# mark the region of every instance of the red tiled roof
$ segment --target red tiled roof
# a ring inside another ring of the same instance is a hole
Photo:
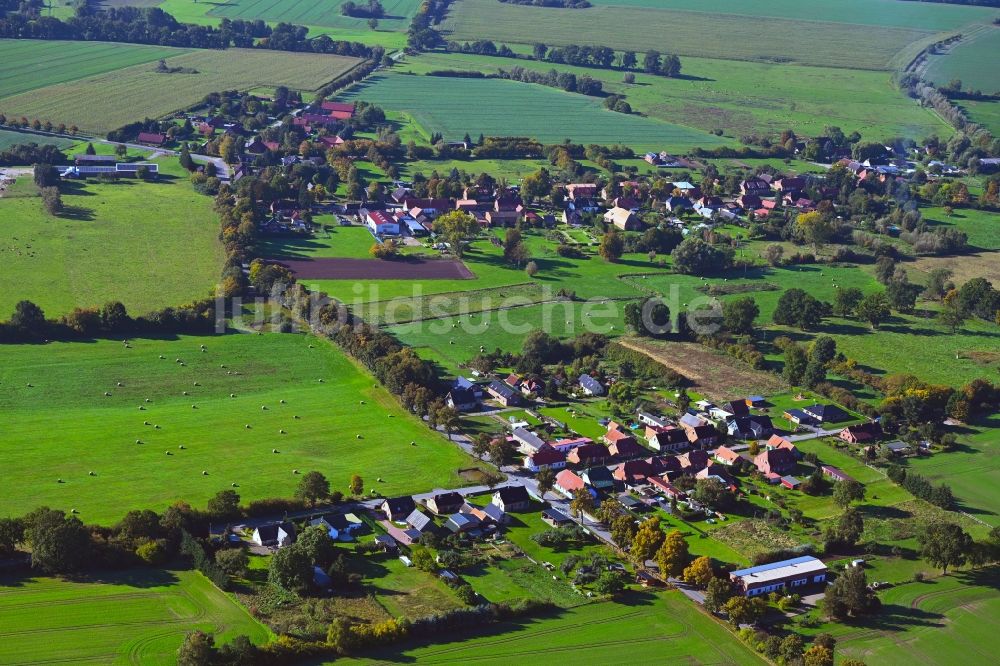
[[[351,102],[349,103],[329,101],[325,101],[321,103],[321,108],[326,111],[346,113],[353,114],[355,111],[355,103]]]

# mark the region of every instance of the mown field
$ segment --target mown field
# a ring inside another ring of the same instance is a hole
[[[368,487],[390,495],[461,485],[458,470],[472,464],[457,448],[402,411],[393,397],[335,347],[319,339],[296,334],[231,334],[223,336],[131,340],[131,349],[116,341],[5,346],[0,371],[0,410],[4,415],[4,437],[0,445],[5,477],[4,510],[15,516],[41,505],[78,510],[84,522],[112,523],[131,507],[161,510],[178,498],[200,507],[216,492],[235,486],[244,500],[291,495],[301,477],[293,471],[322,470],[335,489],[345,490],[351,474],[361,473]]]
[[[434,663],[510,664],[513,660],[523,664],[551,664],[554,658],[580,663],[619,663],[625,653],[633,663],[762,664],[762,660],[734,638],[726,628],[703,613],[678,592],[656,593],[635,592],[624,595],[620,601],[589,604],[563,611],[556,615],[507,623],[484,635],[467,632],[460,638],[447,642],[375,651],[350,663],[382,663],[401,660]]]
[[[961,80],[965,89],[979,89],[988,94],[1000,92],[1000,69],[996,64],[1000,49],[1000,26],[984,25],[962,33],[967,36],[946,54],[939,56],[932,56],[927,74],[933,82],[944,85],[954,79]]]
[[[190,571],[132,569],[126,572],[102,574],[70,581],[51,578],[34,578],[16,581],[0,578],[0,614],[4,619],[0,632],[0,662],[7,664],[71,663],[80,664],[140,663],[145,664],[175,664],[177,651],[187,631],[198,630],[215,633],[217,644],[227,642],[239,635],[246,635],[256,643],[267,642],[271,633],[199,573]]]
[[[340,98],[373,102],[389,109],[404,110],[429,131],[441,132],[446,139],[460,140],[464,134],[495,136],[530,136],[546,143],[557,143],[569,138],[579,143],[626,144],[638,149],[663,149],[682,150],[696,146],[712,147],[725,141],[701,131],[656,120],[620,114],[604,109],[600,99],[563,91],[541,85],[502,80],[412,76],[390,73],[372,77],[346,91]]]
[[[345,227],[337,226],[337,222],[329,216],[317,216],[313,221],[324,226],[324,229],[310,236],[284,236],[264,237],[260,244],[260,255],[271,259],[297,259],[338,257],[359,258],[370,258],[370,249],[376,242],[367,228],[358,226]]]
[[[961,106],[966,109],[971,120],[986,127],[989,131],[995,135],[1000,132],[1000,101],[961,101]]]
[[[172,51],[175,55],[166,58],[168,66],[192,69],[198,73],[157,73],[152,63],[122,67],[82,78],[64,73],[65,80],[61,83],[37,85],[28,92],[0,97],[0,110],[10,116],[21,116],[78,125],[84,131],[103,133],[144,117],[159,117],[198,102],[207,94],[221,90],[237,90],[284,85],[294,89],[313,91],[353,67],[360,61],[354,58],[320,54],[309,54],[241,49],[222,50]],[[11,61],[19,66],[31,67],[34,63],[30,49],[24,54],[13,52]],[[90,48],[102,49],[107,46],[100,43],[46,42],[55,45],[66,44],[82,49],[81,56]],[[73,71],[73,61],[58,64],[62,70]]]
[[[130,179],[111,184],[74,183],[63,188],[64,211],[58,218],[48,214],[28,177],[20,178],[10,194],[0,200],[0,258],[5,268],[0,274],[0,318],[7,319],[18,301],[28,298],[42,307],[51,318],[68,313],[75,306],[99,306],[109,300],[120,300],[132,314],[143,314],[151,310],[210,296],[219,278],[223,257],[211,198],[194,192],[186,181],[164,178],[154,183]]]
[[[841,658],[854,657],[871,664],[905,665],[919,662],[940,664],[988,662],[993,660],[987,636],[1000,629],[1000,598],[997,594],[998,572],[995,568],[955,573],[918,583],[909,582],[879,593],[883,608],[875,616],[847,624],[825,623],[814,629],[804,630],[810,634],[829,632],[837,639],[836,651]]]
[[[544,72],[553,68],[599,79],[607,92],[624,95],[634,110],[654,118],[706,130],[722,129],[731,137],[760,132],[778,132],[790,128],[802,134],[820,135],[828,125],[836,125],[848,133],[855,131],[872,138],[899,136],[920,137],[932,134],[949,135],[952,130],[936,116],[921,108],[892,85],[886,73],[869,71],[695,58],[684,58],[684,78],[674,79],[637,73],[635,84],[623,84],[621,72],[507,58],[445,53],[429,53],[405,61],[395,68],[418,73],[446,69],[491,72],[517,66]]]
[[[655,45],[660,51],[680,55],[771,62],[789,62],[822,66],[867,69],[889,69],[889,61],[908,44],[926,37],[940,29],[928,21],[912,21],[925,25],[921,28],[893,26],[889,11],[875,12],[882,18],[872,24],[858,25],[834,21],[777,18],[769,16],[697,12],[634,6],[601,6],[583,10],[560,10],[502,3],[492,0],[460,0],[450,11],[442,25],[448,39],[459,40],[491,39],[497,42],[528,44],[543,42],[549,45],[600,45],[642,53]],[[959,25],[967,20],[956,15],[954,19],[935,21],[939,25]],[[865,13],[867,4],[856,0],[859,10],[841,15],[854,17]],[[811,12],[812,2],[790,12],[795,17]],[[880,3],[904,14],[908,7],[894,3]],[[827,2],[830,11],[834,12],[841,3]],[[984,10],[969,13],[975,17],[989,15]],[[945,17],[949,8],[934,8]]]
[[[100,74],[189,52],[185,49],[130,44],[97,42],[73,42],[0,39],[0,59],[4,64],[4,75],[0,82],[0,99],[39,88]]]

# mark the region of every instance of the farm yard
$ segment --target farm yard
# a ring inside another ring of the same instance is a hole
[[[20,94],[8,93],[0,96],[0,110],[9,116],[22,116],[76,125],[87,132],[104,133],[143,117],[159,117],[198,102],[206,95],[223,89],[241,90],[282,85],[302,91],[313,91],[356,66],[361,60],[343,56],[281,52],[250,49],[202,50],[158,49],[150,61],[166,56],[167,67],[191,70],[197,73],[158,73],[150,63],[107,69],[92,75],[68,74],[76,71],[72,60],[57,59],[52,72]],[[19,67],[30,67],[36,64],[34,47],[13,53],[7,62]],[[45,46],[52,44],[68,44],[80,50],[80,58],[87,58],[86,46],[94,49],[100,58],[107,45],[94,42],[40,42]],[[47,83],[61,77],[63,82]],[[18,85],[31,85],[31,80]]]
[[[395,400],[368,375],[328,342],[297,334],[231,334],[218,336],[131,340],[128,348],[118,341],[7,346],[0,374],[0,408],[6,417],[2,450],[6,483],[5,510],[16,516],[41,505],[77,510],[85,522],[112,523],[131,507],[161,510],[178,498],[200,506],[212,495],[235,484],[244,500],[291,495],[301,477],[294,473],[321,470],[336,488],[344,488],[352,473],[362,473],[370,488],[388,495],[461,485],[458,469],[471,466],[471,459],[403,411]]]
[[[0,614],[5,619],[0,634],[0,662],[7,664],[63,663],[92,664],[126,663],[175,664],[177,650],[188,630],[214,631],[220,643],[244,634],[257,643],[267,641],[271,633],[197,571],[134,569],[120,573],[108,573],[69,580],[52,578],[0,579]]]
[[[405,59],[393,69],[420,74],[436,70],[454,70],[490,72],[517,67],[543,72],[555,69],[599,79],[607,93],[623,95],[634,110],[650,117],[708,131],[720,128],[733,137],[760,131],[780,132],[790,127],[809,135],[819,134],[832,125],[873,137],[903,136],[916,138],[935,133],[949,135],[952,129],[929,111],[921,108],[894,86],[884,72],[724,60],[704,58],[683,58],[683,77],[674,79],[636,72],[634,84],[625,84],[619,71],[469,54],[441,53],[435,52]]]
[[[624,650],[637,663],[670,661],[697,664],[763,664],[762,660],[737,640],[721,625],[697,609],[678,591],[660,593],[633,592],[624,596],[617,602],[592,603],[545,616],[506,624],[503,630],[476,637],[465,634],[460,640],[392,649],[376,650],[366,657],[343,663],[383,663],[402,659],[424,663],[456,663],[509,664],[513,660],[526,664],[551,663],[553,657],[581,663],[612,662],[620,660]],[[608,626],[616,627],[612,633],[607,632]]]
[[[870,23],[810,20],[815,2],[802,5],[778,17],[756,14],[712,13],[640,6],[612,6],[606,3],[585,10],[563,10],[503,3],[492,0],[461,0],[454,5],[442,25],[450,40],[465,41],[484,39],[515,44],[544,43],[551,46],[594,44],[643,53],[652,46],[675,55],[863,69],[890,69],[890,61],[907,45],[930,36],[934,33],[993,15],[987,9],[936,7],[916,10],[927,18],[896,21],[896,14],[906,14],[909,9],[884,0],[879,4],[893,7],[891,12],[876,12]],[[828,0],[826,12],[853,17],[868,15],[868,4],[855,0],[856,12],[844,12],[842,3]],[[812,39],[816,30],[822,30],[823,40]],[[700,6],[688,1],[687,8]],[[783,2],[785,8],[797,3]]]
[[[5,268],[0,274],[0,315],[6,319],[16,303],[26,297],[42,307],[51,318],[68,313],[75,307],[96,307],[110,300],[120,300],[133,315],[210,296],[219,278],[223,255],[211,199],[195,192],[188,183],[163,174],[157,182],[144,182],[131,179],[111,183],[75,182],[64,187],[62,198],[65,209],[58,217],[48,214],[29,175],[18,179],[11,191],[0,200],[0,258]]]
[[[712,147],[725,141],[702,131],[656,120],[620,114],[604,109],[599,99],[534,84],[503,80],[410,76],[392,72],[376,75],[338,95],[338,99],[368,101],[392,110],[404,110],[429,131],[442,133],[446,139],[460,140],[465,133],[499,136],[531,136],[545,143],[559,143],[568,138],[581,143],[626,143],[637,150],[657,148],[666,145],[679,150],[696,146]]]

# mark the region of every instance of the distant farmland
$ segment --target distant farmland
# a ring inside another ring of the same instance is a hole
[[[440,132],[448,139],[460,140],[464,134],[495,136],[530,136],[549,143],[558,143],[568,138],[580,143],[625,144],[637,149],[664,149],[681,150],[695,146],[711,147],[723,143],[722,139],[695,129],[632,115],[619,114],[604,109],[599,99],[534,84],[492,79],[468,79],[390,74],[373,77],[354,87],[341,97],[372,102],[389,109],[405,110],[428,130]]]
[[[196,70],[193,74],[158,74],[151,63],[130,66],[80,78],[72,61],[58,59],[49,73],[30,91],[0,98],[0,111],[10,116],[22,116],[77,125],[85,131],[103,133],[143,117],[158,117],[198,102],[207,94],[221,90],[237,90],[284,85],[294,89],[313,91],[353,67],[360,61],[355,58],[318,54],[304,54],[251,49],[205,50],[188,51],[174,49],[154,51],[153,60],[172,53],[167,59],[168,66]],[[8,62],[20,68],[34,62],[36,45],[67,44],[72,48],[83,47],[80,56],[86,56],[88,47],[101,54],[108,45],[95,42],[23,42],[31,47],[11,53]],[[48,84],[61,76],[63,83]]]
[[[859,25],[831,21],[797,20],[767,16],[656,9],[634,6],[601,6],[588,9],[564,10],[502,3],[495,0],[461,0],[454,4],[442,26],[451,40],[491,39],[496,42],[527,44],[543,42],[549,45],[602,45],[621,50],[630,49],[641,53],[653,47],[661,51],[681,55],[865,69],[888,69],[892,57],[908,44],[937,32],[938,28],[892,27],[887,15],[882,23]],[[866,3],[854,1],[860,8],[854,12],[841,10],[844,16],[854,16],[865,11]],[[894,11],[905,12],[907,3],[892,2]],[[931,26],[930,20],[917,24]],[[804,5],[811,8],[814,3],[798,3]],[[689,1],[689,7],[701,6]],[[943,14],[945,8],[933,8]],[[802,16],[799,9],[792,16]],[[989,15],[980,11],[974,16]]]
[[[358,28],[366,25],[368,19],[345,16],[341,13],[341,7],[348,0],[326,0],[319,2],[312,0],[237,0],[233,2],[213,3],[207,15],[235,19],[262,19],[275,22],[282,21],[300,25]],[[382,29],[405,29],[416,10],[421,5],[421,0],[381,0],[386,16],[378,21]],[[363,1],[354,4],[364,5]]]

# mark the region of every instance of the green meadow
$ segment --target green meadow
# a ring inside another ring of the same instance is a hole
[[[0,448],[4,460],[5,512],[18,516],[40,505],[78,510],[82,521],[110,524],[132,507],[161,510],[179,498],[201,507],[215,492],[235,486],[244,501],[292,494],[302,473],[316,469],[326,474],[334,488],[344,490],[352,473],[362,474],[368,488],[390,495],[462,484],[457,471],[472,463],[460,450],[405,413],[391,395],[329,342],[299,334],[229,334],[213,336],[130,340],[130,347],[111,340],[2,347],[4,362],[0,368],[0,410],[4,415],[4,436]]]
[[[176,653],[187,632],[195,630],[214,632],[217,646],[244,634],[257,644],[267,642],[272,633],[197,571],[131,569],[123,572],[95,574],[70,580],[50,578],[0,579],[0,614],[5,618],[0,633],[0,662],[7,664],[46,663],[100,664],[125,663],[164,665],[176,663]]]
[[[4,129],[0,129],[0,150],[4,150],[13,145],[35,143],[40,145],[51,144],[63,149],[68,148],[76,143],[74,140],[57,137],[46,136]]]
[[[696,146],[711,147],[722,144],[724,140],[704,132],[683,126],[643,117],[620,114],[604,109],[600,99],[534,84],[503,80],[412,76],[391,72],[372,76],[337,97],[344,99],[369,101],[389,109],[404,110],[426,130],[443,134],[446,139],[459,140],[467,133],[475,137],[481,133],[488,136],[530,136],[546,143],[560,143],[567,138],[580,143],[624,143],[638,149],[663,149],[682,150]]]
[[[683,78],[671,79],[636,72],[634,84],[622,83],[622,72],[508,58],[446,53],[430,53],[406,60],[395,68],[416,73],[447,69],[489,72],[516,67],[545,72],[553,68],[599,79],[607,92],[624,95],[634,110],[656,119],[706,130],[723,129],[729,137],[764,131],[777,132],[790,128],[803,134],[820,135],[828,125],[836,125],[848,133],[855,131],[870,137],[949,135],[952,129],[930,112],[921,108],[891,84],[888,74],[881,72],[756,62],[741,62],[702,58],[683,58]]]
[[[619,601],[586,604],[547,616],[506,623],[480,636],[474,629],[464,632],[450,641],[377,650],[350,662],[357,663],[383,663],[403,660],[424,663],[510,664],[512,660],[525,664],[551,664],[554,658],[580,663],[619,663],[625,653],[633,663],[758,664],[766,663],[737,640],[725,626],[702,612],[678,591],[660,593],[632,592],[622,595]]]
[[[354,258],[370,258],[369,250],[376,242],[367,228],[359,226],[339,226],[333,216],[315,216],[314,222],[322,226],[321,230],[311,235],[303,235],[263,237],[259,246],[261,256],[269,258],[289,260],[295,259],[345,257]]]
[[[959,103],[968,113],[971,120],[985,127],[995,135],[1000,133],[1000,101],[963,101]]]
[[[462,0],[454,4],[442,25],[451,40],[470,41],[482,39],[528,45],[539,41],[549,45],[599,45],[642,53],[652,47],[677,55],[865,69],[890,69],[889,61],[908,44],[926,38],[936,31],[992,15],[988,10],[950,12],[951,6],[931,9],[942,18],[896,22],[893,15],[913,10],[893,2],[880,2],[880,11],[870,14],[879,17],[864,25],[837,20],[811,21],[813,2],[779,16],[754,14],[710,13],[644,6],[611,6],[605,3],[589,9],[565,10],[502,3],[495,0]],[[853,12],[837,10],[841,3],[825,1],[826,11],[852,17],[867,14],[868,3],[854,0],[859,9]],[[686,2],[685,8],[698,7],[694,2]],[[814,38],[820,29],[824,38]],[[786,0],[782,5],[796,4]]]
[[[186,181],[168,174],[151,183],[126,178],[114,183],[71,181],[63,186],[64,212],[55,217],[47,213],[29,177],[20,178],[11,193],[0,200],[0,259],[6,268],[0,274],[0,317],[7,318],[18,300],[29,299],[41,306],[51,318],[66,313],[76,307],[99,306],[109,300],[121,300],[133,315],[209,296],[218,280],[223,255],[211,198],[195,192]]]

